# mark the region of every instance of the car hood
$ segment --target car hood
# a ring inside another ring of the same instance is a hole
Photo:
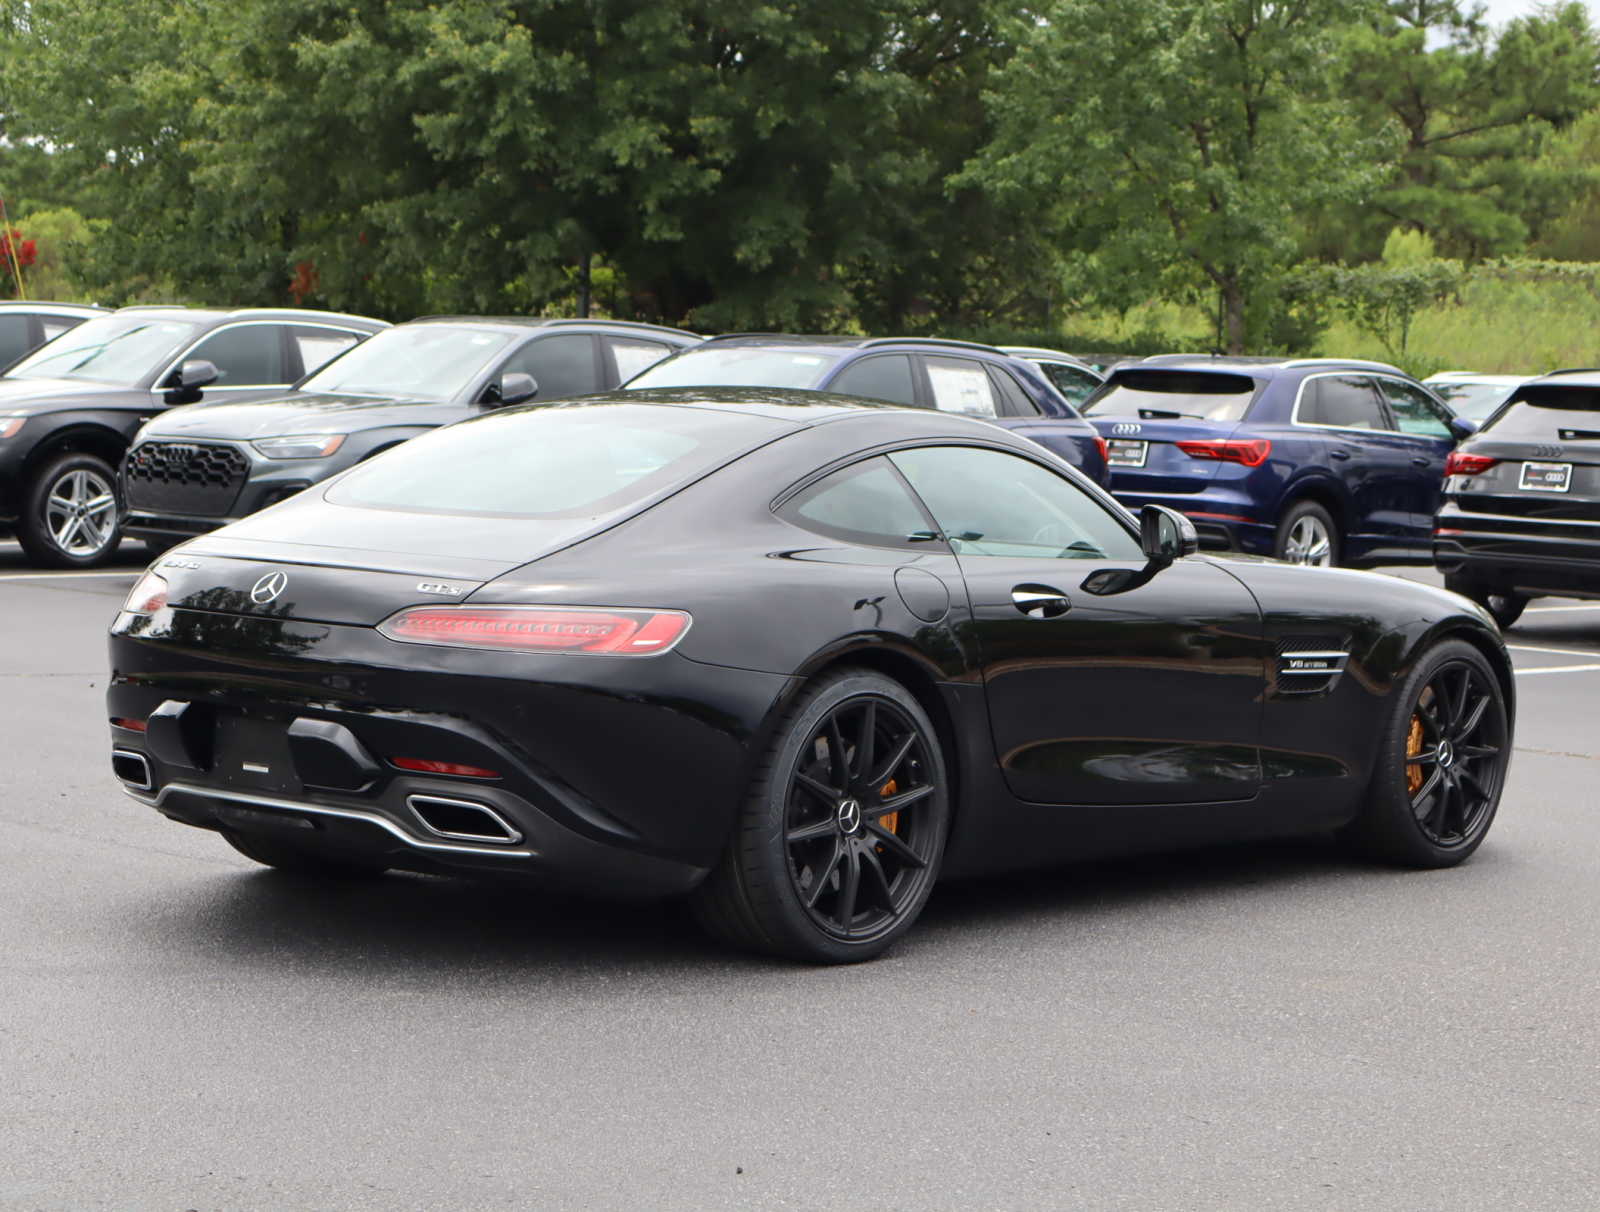
[[[90,383],[81,380],[0,378],[0,415],[26,414],[31,415],[82,408],[103,407],[109,404],[148,404],[151,398],[150,393],[142,389]]]
[[[294,392],[281,396],[250,402],[190,405],[173,408],[150,421],[140,432],[140,440],[168,438],[209,438],[241,440],[306,433],[351,433],[369,429],[413,425],[433,426],[474,415],[475,410],[436,401],[390,397]]]

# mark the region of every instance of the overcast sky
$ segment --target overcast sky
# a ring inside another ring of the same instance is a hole
[[[1516,17],[1533,13],[1540,7],[1538,0],[1486,0],[1486,6],[1489,18],[1493,23],[1499,24]],[[1594,0],[1590,0],[1589,7],[1593,13],[1597,6]]]

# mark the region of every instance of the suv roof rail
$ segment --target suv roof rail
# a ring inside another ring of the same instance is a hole
[[[1550,371],[1540,377],[1553,377],[1559,375],[1594,373],[1600,373],[1600,367],[1569,367]]]
[[[861,343],[862,349],[893,344],[905,344],[923,346],[950,346],[1000,354],[1004,353],[998,346],[956,339],[925,337],[885,337],[865,339]]]
[[[601,325],[664,333],[701,339],[701,334],[671,326],[637,321],[602,318],[561,318],[452,314],[432,314],[414,317],[406,322],[443,321],[508,323],[532,327],[574,325]]]
[[[1389,363],[1368,359],[1328,357],[1286,359],[1280,364],[1287,368],[1323,365],[1340,365],[1379,369],[1405,374],[1400,368]]]
[[[120,311],[169,310],[189,310],[188,304],[134,304],[120,307],[114,310]]]

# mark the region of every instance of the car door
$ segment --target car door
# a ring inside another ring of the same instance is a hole
[[[1415,470],[1411,464],[1412,450],[1389,426],[1388,415],[1372,375],[1340,372],[1313,376],[1304,381],[1294,417],[1300,424],[1320,427],[1330,468],[1345,487],[1351,511],[1345,526],[1347,551],[1353,538],[1360,547],[1401,548],[1409,546],[1411,527],[1410,482]]]
[[[1388,376],[1381,376],[1376,380],[1388,406],[1390,428],[1408,449],[1411,472],[1406,485],[1411,546],[1421,551],[1431,551],[1433,521],[1441,500],[1445,459],[1455,445],[1447,410],[1418,385]]]
[[[1198,803],[1249,799],[1261,786],[1259,735],[1267,659],[1256,601],[1233,576],[1203,558],[1182,559],[1151,576],[1090,577],[1107,572],[1136,573],[1146,566],[1137,539],[1110,509],[1045,464],[1012,452],[963,444],[902,449],[889,456],[920,496],[956,555],[969,597],[970,619],[958,630],[981,664],[995,752],[1010,790],[1023,800],[1053,804],[1114,805]],[[1123,592],[1104,592],[1108,583],[1125,584]]]
[[[532,402],[541,403],[572,396],[591,394],[602,390],[603,370],[598,339],[589,333],[555,333],[535,337],[515,352],[501,369],[501,374],[522,373],[532,376],[538,388]]]

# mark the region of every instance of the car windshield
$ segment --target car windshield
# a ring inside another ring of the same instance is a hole
[[[1531,384],[1518,389],[1511,402],[1479,431],[1501,439],[1533,439],[1563,441],[1600,441],[1600,387],[1536,385]]]
[[[1509,395],[1512,388],[1506,384],[1466,381],[1446,381],[1426,384],[1460,416],[1477,421],[1482,421]]]
[[[55,339],[15,366],[7,377],[34,379],[74,379],[119,386],[136,386],[154,371],[161,368],[196,336],[196,323],[163,315],[118,314],[89,320]]]
[[[333,360],[300,385],[304,391],[359,395],[404,396],[439,401],[451,400],[467,388],[512,341],[512,334],[430,323],[396,327],[380,332]]]
[[[629,389],[678,387],[751,386],[814,388],[825,378],[828,370],[844,356],[844,351],[817,349],[796,350],[757,346],[727,346],[693,350],[650,367],[625,385]]]
[[[1256,381],[1249,376],[1205,371],[1152,370],[1117,371],[1080,409],[1086,415],[1111,416],[1137,416],[1148,419],[1180,418],[1213,421],[1237,421],[1243,418],[1256,391]]]
[[[618,403],[507,409],[439,430],[410,441],[360,467],[330,488],[325,499],[338,504],[424,513],[528,519],[575,519],[574,531],[697,478],[728,459],[791,429],[788,424],[757,415],[719,410]]]

